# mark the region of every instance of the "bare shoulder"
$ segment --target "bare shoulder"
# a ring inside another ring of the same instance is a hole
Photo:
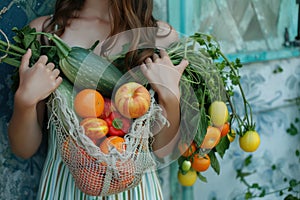
[[[42,31],[44,23],[52,17],[49,15],[47,16],[42,16],[37,18],[33,20],[29,23],[29,26],[36,29],[38,31]]]
[[[168,46],[174,42],[179,40],[179,37],[177,32],[171,25],[166,22],[162,21],[157,21],[158,29],[158,36],[156,42],[156,46],[163,48],[167,48]]]

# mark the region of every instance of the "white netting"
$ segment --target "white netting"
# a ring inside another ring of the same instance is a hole
[[[121,192],[129,189],[138,185],[144,173],[155,165],[155,161],[152,156],[151,149],[152,134],[150,130],[153,123],[160,124],[167,124],[167,120],[163,117],[161,108],[156,103],[152,92],[151,105],[149,111],[141,117],[134,120],[128,133],[124,136],[126,148],[126,150],[122,153],[112,148],[109,154],[103,153],[84,133],[84,129],[78,124],[80,123],[73,109],[68,102],[69,95],[62,90],[63,83],[52,95],[49,101],[48,106],[51,112],[50,121],[55,124],[57,135],[57,142],[63,161],[68,167],[75,180],[76,186],[82,191],[87,194],[95,196],[105,196]]]

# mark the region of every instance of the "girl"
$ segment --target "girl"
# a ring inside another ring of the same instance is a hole
[[[138,42],[142,36],[145,41],[152,42],[152,46],[166,47],[171,43],[178,39],[176,32],[172,31],[169,25],[163,22],[155,20],[152,14],[153,0],[57,0],[54,15],[41,17],[32,21],[29,25],[38,31],[53,32],[62,38],[68,45],[89,48],[99,39],[99,45],[94,49],[95,53],[101,55],[113,55],[119,53],[122,49],[122,45],[130,42],[132,51],[125,56],[126,65],[123,70],[140,65],[143,73],[157,94],[159,105],[163,108],[165,116],[170,124],[162,128],[155,136],[152,149],[158,157],[164,157],[172,151],[178,139],[177,132],[180,120],[180,111],[179,102],[180,94],[178,85],[182,74],[188,63],[184,60],[175,67],[165,51],[161,49],[159,54],[155,54],[152,49],[145,49],[142,54],[137,54]],[[45,101],[50,94],[59,86],[62,81],[59,70],[54,68],[54,63],[48,63],[47,56],[41,56],[33,66],[29,67],[29,60],[31,56],[30,48],[22,59],[19,71],[20,83],[14,97],[14,111],[9,124],[9,137],[12,149],[15,154],[23,158],[30,158],[37,150],[41,143],[43,123],[46,110]],[[77,189],[68,168],[64,165],[56,147],[55,138],[55,131],[50,127],[48,154],[43,171],[37,198],[42,199],[138,199],[162,199],[161,189],[155,172],[146,173],[139,186],[122,193],[105,197],[97,197],[89,196]],[[135,35],[131,38],[123,36],[113,40],[106,40],[109,38],[125,31],[145,27],[155,27],[155,35],[153,39],[150,34]],[[47,42],[43,37],[40,42]]]

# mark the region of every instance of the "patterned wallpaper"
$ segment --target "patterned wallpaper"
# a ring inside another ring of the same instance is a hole
[[[300,123],[294,120],[300,116],[300,106],[289,102],[288,99],[292,99],[300,96],[300,58],[295,58],[265,62],[260,62],[244,65],[241,71],[241,76],[242,84],[249,102],[252,106],[257,129],[261,136],[261,144],[258,150],[253,153],[245,153],[241,151],[237,140],[235,140],[223,159],[220,159],[221,171],[219,176],[215,175],[211,169],[204,174],[208,179],[208,183],[204,183],[198,182],[194,188],[194,196],[201,196],[201,199],[213,199],[217,200],[228,199],[243,200],[246,192],[246,186],[236,178],[237,172],[236,170],[240,169],[244,161],[248,156],[252,156],[252,162],[247,167],[243,168],[245,172],[256,172],[245,178],[251,184],[256,183],[263,187],[267,193],[275,191],[289,186],[289,182],[284,179],[295,179],[300,183],[300,159],[295,152],[300,150],[300,133],[293,135],[287,133],[287,128],[288,130],[293,122],[299,133],[300,127]],[[276,200],[282,200],[286,196],[279,196],[279,192],[273,194],[267,195],[263,198],[255,198],[253,199]],[[300,198],[300,184],[293,189],[297,191],[296,197]],[[235,100],[236,104],[239,105],[240,96],[236,95]],[[287,190],[283,191],[286,195]]]

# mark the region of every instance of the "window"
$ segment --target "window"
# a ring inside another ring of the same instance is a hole
[[[177,30],[184,34],[189,35],[198,31],[208,33],[214,36],[221,43],[223,51],[229,54],[238,53],[245,53],[261,51],[276,51],[284,49],[283,45],[284,39],[285,29],[287,29],[292,42],[297,34],[298,18],[298,5],[295,0],[190,0],[186,1],[180,0],[168,0],[168,20]]]

